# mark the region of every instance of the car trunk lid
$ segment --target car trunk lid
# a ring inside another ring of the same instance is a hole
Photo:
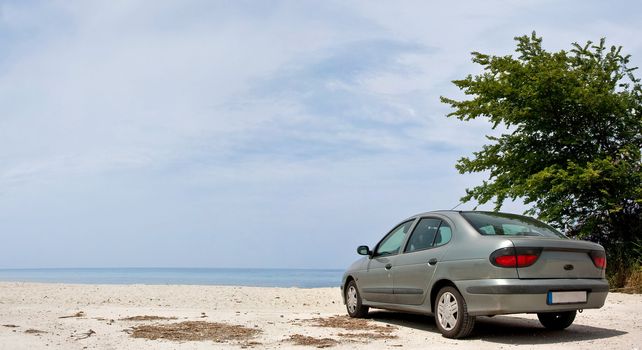
[[[591,242],[568,239],[551,239],[528,237],[511,237],[510,239],[517,250],[530,248],[541,249],[539,257],[532,265],[525,267],[518,267],[517,272],[520,279],[530,279],[567,278],[571,279],[586,278],[604,278],[604,269],[596,266],[592,256],[598,254],[603,256],[605,250],[599,245]]]

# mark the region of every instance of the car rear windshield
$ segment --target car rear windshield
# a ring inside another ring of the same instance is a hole
[[[493,212],[462,212],[460,213],[481,235],[495,235],[518,236],[540,236],[565,239],[568,238],[548,225],[535,219],[519,215]]]

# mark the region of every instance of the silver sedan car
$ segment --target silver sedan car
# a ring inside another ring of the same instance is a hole
[[[463,338],[472,331],[477,316],[523,313],[536,313],[543,327],[554,329],[563,329],[571,325],[578,310],[603,307],[608,291],[608,284],[605,278],[606,257],[602,246],[594,243],[570,239],[544,223],[525,216],[495,212],[463,211],[434,211],[413,216],[398,224],[371,249],[367,246],[358,247],[357,252],[364,257],[353,263],[344,274],[342,285],[343,300],[351,317],[365,317],[370,307],[434,315],[437,327],[446,338]]]

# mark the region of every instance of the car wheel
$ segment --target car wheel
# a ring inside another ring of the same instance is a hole
[[[435,306],[435,320],[438,328],[444,337],[451,338],[463,338],[470,334],[475,324],[475,317],[468,314],[466,302],[457,289],[453,287],[448,286],[441,289],[437,295]]]
[[[561,330],[566,328],[570,326],[573,322],[576,316],[576,311],[569,311],[565,312],[538,313],[538,318],[541,324],[548,329],[557,330]]]
[[[368,313],[369,307],[362,304],[362,300],[360,295],[355,281],[351,280],[348,284],[345,291],[345,295],[346,305],[347,311],[350,317],[361,318],[365,317]]]

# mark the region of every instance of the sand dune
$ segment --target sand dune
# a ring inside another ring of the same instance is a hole
[[[2,282],[0,286],[0,349],[211,349],[215,348],[296,349],[327,347],[334,349],[368,348],[409,349],[495,349],[500,348],[581,349],[591,348],[642,349],[642,295],[609,294],[605,307],[599,310],[587,310],[578,315],[574,324],[567,331],[553,332],[541,328],[534,315],[499,316],[491,318],[479,318],[477,326],[470,338],[463,340],[452,340],[441,337],[431,317],[373,310],[368,321],[346,318],[338,288],[307,289],[207,286],[85,285],[23,283]]]

